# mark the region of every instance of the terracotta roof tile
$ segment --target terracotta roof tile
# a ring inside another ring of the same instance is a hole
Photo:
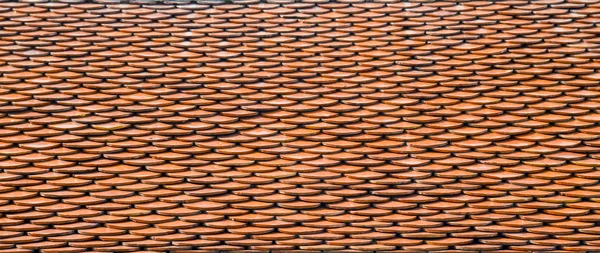
[[[0,3],[0,160],[1,252],[182,252],[191,251],[406,252],[421,251],[444,252],[572,252],[597,251],[598,177],[598,98],[597,29],[593,27],[598,5],[592,1],[528,1],[417,2],[345,0],[335,1],[240,1],[224,2],[135,0],[129,2],[64,0],[52,2],[24,0]]]

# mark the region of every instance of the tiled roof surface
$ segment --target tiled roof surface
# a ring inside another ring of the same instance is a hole
[[[174,250],[249,250],[354,251],[529,252],[534,251],[577,252],[600,251],[600,172],[596,166],[600,166],[600,61],[600,4],[595,1],[526,1],[326,2],[158,5],[83,3],[0,2],[0,252],[21,253],[132,252],[166,252]]]

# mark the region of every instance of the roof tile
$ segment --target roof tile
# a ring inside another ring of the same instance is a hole
[[[560,1],[528,2],[476,1],[472,2],[324,1],[234,1],[230,3],[191,1],[175,2],[145,1],[122,4],[117,1],[59,1],[55,3],[22,0],[1,3],[0,85],[0,206],[5,218],[0,220],[0,252],[163,252],[175,250],[236,251],[260,252],[272,250],[313,252],[420,251],[461,252],[484,251],[513,252],[547,251],[558,252],[596,251],[597,174],[598,133],[597,92],[594,81],[599,80],[594,22],[597,5],[591,1],[564,3]]]

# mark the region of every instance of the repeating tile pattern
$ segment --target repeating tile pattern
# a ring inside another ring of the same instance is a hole
[[[313,252],[329,251],[460,252],[581,252],[600,251],[600,135],[600,37],[600,3],[595,0],[487,1],[337,1],[249,1],[226,3],[149,4],[67,0],[47,1],[0,2],[0,253],[146,252],[271,250]]]

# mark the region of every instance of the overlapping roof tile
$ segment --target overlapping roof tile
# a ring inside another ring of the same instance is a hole
[[[600,181],[600,85],[599,0],[487,1],[457,1],[335,0],[208,2],[173,1],[169,3],[65,0],[45,1],[0,2],[0,252],[21,253],[240,251],[433,252],[600,252]]]

